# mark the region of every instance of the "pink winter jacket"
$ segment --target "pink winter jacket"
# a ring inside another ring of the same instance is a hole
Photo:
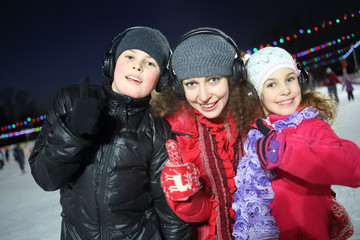
[[[296,128],[287,128],[282,131],[287,133],[286,142],[286,149],[280,165],[276,170],[277,176],[273,179],[272,186],[275,196],[271,205],[272,213],[276,220],[276,224],[280,227],[280,235],[279,239],[320,239],[324,240],[329,239],[329,230],[331,195],[331,185],[342,185],[352,187],[360,187],[360,150],[358,146],[351,141],[339,138],[334,132],[329,124],[317,118],[307,120],[303,120]],[[271,123],[284,118],[283,116],[271,115],[269,116]]]

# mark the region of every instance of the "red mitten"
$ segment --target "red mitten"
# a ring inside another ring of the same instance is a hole
[[[333,240],[345,240],[349,238],[353,235],[354,231],[354,229],[350,218],[345,208],[336,200],[336,194],[332,190],[331,216],[329,231],[330,239]]]
[[[171,139],[166,142],[166,148],[168,152],[169,158],[167,163],[162,172],[161,179],[162,186],[166,196],[170,199],[174,201],[185,201],[191,196],[197,192],[201,187],[201,185],[199,181],[200,173],[197,167],[192,163],[183,163],[181,158],[179,146],[175,140]]]

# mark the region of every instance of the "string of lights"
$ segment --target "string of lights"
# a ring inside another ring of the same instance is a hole
[[[22,129],[19,131],[12,132],[8,133],[3,133],[0,135],[0,139],[4,139],[8,138],[15,137],[27,134],[36,133],[34,132],[38,132],[43,128],[41,127],[35,127],[37,128]]]
[[[348,47],[349,50],[344,55],[337,57],[334,58],[329,60],[321,61],[318,62],[311,65],[307,66],[304,67],[305,70],[315,69],[319,67],[329,65],[347,58],[351,53],[354,49],[360,45],[360,41],[357,42],[357,43]]]
[[[32,122],[33,123],[45,120],[46,116],[47,115],[42,115],[35,118],[32,118],[28,117],[27,119],[23,121],[10,124],[3,126],[0,128],[1,132],[2,132],[13,129],[20,127],[26,126],[30,123]]]
[[[343,36],[336,39],[338,40],[335,40],[328,42],[325,43],[314,47],[312,47],[306,50],[293,55],[293,57],[301,57],[306,55],[312,53],[330,46],[336,45],[336,44],[340,43],[345,40],[350,40],[356,36],[353,32],[352,34],[345,36],[347,37]]]
[[[353,13],[352,12],[348,18],[346,12],[342,18],[338,18],[334,20],[330,20],[326,22],[324,21],[322,22],[321,27],[315,26],[308,28],[304,30],[303,28],[299,29],[298,32],[291,35],[290,34],[285,37],[280,37],[279,40],[275,40],[271,43],[273,44],[268,43],[264,45],[260,45],[259,48],[254,48],[251,50],[247,50],[246,52],[247,54],[251,54],[267,46],[272,46],[270,45],[277,46],[283,44],[292,40],[292,39],[296,39],[300,36],[306,33],[309,34],[319,31],[320,29],[324,29],[328,27],[334,26],[334,23],[338,24],[342,22],[343,21],[355,20],[356,18],[360,16],[360,10],[356,13],[358,14]]]
[[[318,56],[305,60],[301,61],[302,65],[305,66],[310,64],[315,63],[321,60],[326,59],[333,57],[338,54],[340,54],[349,50],[350,48],[348,45],[347,47],[340,49],[339,49],[336,51],[331,52],[324,54],[320,56]]]

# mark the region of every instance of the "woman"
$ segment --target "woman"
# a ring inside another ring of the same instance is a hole
[[[218,29],[208,28],[200,28],[189,32],[181,38],[170,59],[169,65],[172,82],[172,88],[165,88],[162,93],[153,98],[152,103],[155,113],[165,117],[171,125],[177,144],[173,144],[169,147],[175,148],[179,146],[183,163],[174,163],[171,151],[169,162],[163,171],[162,184],[169,204],[176,214],[184,220],[192,223],[193,239],[232,239],[232,230],[235,214],[231,207],[235,186],[234,181],[237,159],[244,155],[243,148],[244,138],[247,133],[249,124],[256,118],[260,110],[253,87],[242,79],[243,63],[236,45],[233,40]],[[181,176],[181,181],[176,181],[175,173]],[[183,166],[182,171],[175,167],[179,166]],[[182,182],[187,184],[180,186]],[[199,174],[195,174],[198,169]]]

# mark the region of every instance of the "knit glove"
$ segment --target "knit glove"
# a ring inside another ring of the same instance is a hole
[[[329,231],[330,239],[333,240],[345,240],[351,237],[354,233],[354,228],[349,215],[348,214],[346,210],[336,199],[336,195],[334,191],[332,189],[331,204],[331,214]]]
[[[261,119],[257,119],[256,124],[258,129],[264,136],[264,137],[256,141],[256,151],[263,169],[268,170],[275,168],[279,166],[282,159],[282,156],[285,150],[285,142],[286,138],[285,134],[275,130],[270,129],[265,125]]]
[[[197,167],[191,162],[183,163],[181,158],[179,146],[175,140],[171,139],[166,141],[166,148],[168,152],[169,158],[167,163],[162,172],[161,179],[162,186],[166,196],[170,199],[174,201],[186,201],[191,196],[197,192],[201,187],[200,180],[199,182],[200,173]]]
[[[100,104],[99,104],[98,100],[90,96],[90,79],[86,75],[80,82],[80,96],[76,101],[72,110],[65,120],[67,126],[74,135],[78,137],[83,137],[87,138],[97,133],[97,125],[99,118],[101,110]]]

